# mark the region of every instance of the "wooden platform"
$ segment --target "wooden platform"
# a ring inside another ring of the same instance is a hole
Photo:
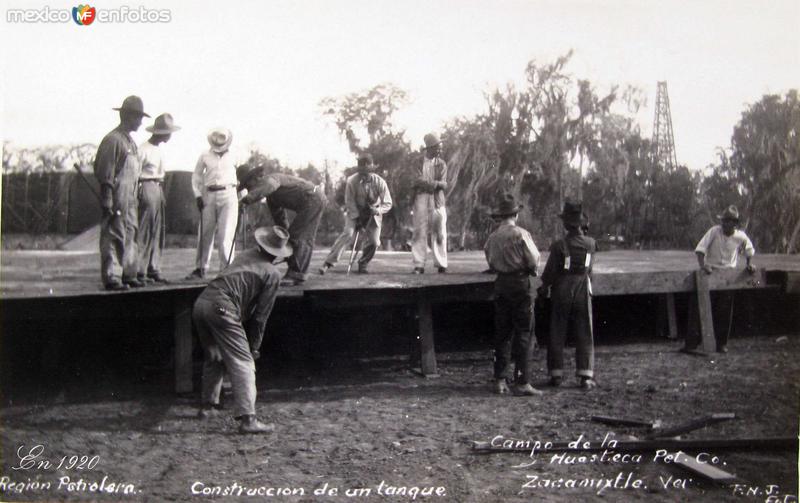
[[[167,249],[163,261],[163,274],[173,283],[121,292],[106,292],[99,281],[99,253],[55,251],[4,251],[0,257],[0,294],[3,300],[3,320],[67,316],[73,319],[145,315],[172,318],[174,323],[176,390],[183,393],[192,389],[192,365],[191,306],[206,284],[202,281],[188,282],[180,279],[194,268],[194,249]],[[420,347],[420,370],[425,375],[436,375],[436,365],[431,305],[436,303],[466,301],[488,301],[492,299],[494,275],[481,273],[487,267],[482,252],[458,252],[450,254],[450,266],[447,274],[437,274],[431,266],[425,275],[412,275],[411,254],[403,252],[378,252],[370,267],[370,274],[345,274],[346,264],[340,264],[323,277],[315,273],[324,258],[325,250],[315,252],[309,281],[300,287],[280,288],[278,303],[301,303],[310,310],[387,305],[415,305]],[[674,293],[699,291],[697,306],[701,315],[704,343],[708,349],[713,341],[708,300],[709,290],[773,288],[791,292],[800,291],[800,255],[761,255],[756,257],[757,274],[751,276],[741,269],[700,276],[695,274],[697,268],[694,253],[689,251],[612,251],[598,254],[593,277],[593,295],[664,294],[670,334],[677,332],[674,304]],[[540,286],[536,278],[531,288]]]

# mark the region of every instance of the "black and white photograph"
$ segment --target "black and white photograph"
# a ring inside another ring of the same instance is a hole
[[[205,501],[498,503],[503,502],[687,502],[796,503],[798,499],[800,368],[800,4],[794,0],[266,0],[69,3],[58,0],[2,0],[0,107],[2,162],[0,225],[0,503]]]

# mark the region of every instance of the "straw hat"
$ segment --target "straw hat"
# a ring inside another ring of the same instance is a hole
[[[230,130],[223,128],[217,128],[210,131],[207,138],[213,152],[220,153],[227,151],[232,141],[232,133]]]

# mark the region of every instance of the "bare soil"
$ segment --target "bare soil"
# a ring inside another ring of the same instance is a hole
[[[679,342],[663,341],[597,347],[596,361],[598,388],[586,393],[570,378],[559,388],[546,387],[544,351],[538,351],[538,386],[545,394],[537,398],[492,395],[490,351],[440,354],[440,378],[425,378],[413,374],[402,359],[335,360],[325,370],[297,365],[277,371],[259,368],[258,413],[277,427],[274,434],[262,436],[237,435],[235,422],[226,411],[204,420],[196,418],[196,397],[173,397],[161,383],[134,383],[124,378],[98,379],[88,375],[72,383],[49,383],[49,392],[38,392],[0,409],[2,456],[0,501],[181,501],[212,498],[222,501],[436,501],[459,502],[597,501],[767,501],[769,484],[779,497],[797,494],[797,452],[713,451],[701,460],[719,459],[716,466],[739,477],[735,485],[715,485],[672,464],[653,461],[655,453],[643,453],[640,460],[560,463],[549,454],[476,454],[471,443],[497,437],[546,441],[559,441],[645,438],[644,429],[606,426],[590,421],[592,414],[661,420],[668,427],[714,412],[734,412],[738,418],[687,434],[682,438],[725,438],[796,436],[800,363],[797,358],[800,338],[795,333],[785,337],[740,337],[732,341],[729,354],[700,357],[678,353]],[[615,480],[618,487],[564,488],[588,479]],[[33,465],[21,458],[39,444],[43,449]],[[280,488],[297,492],[294,496],[280,495]],[[663,488],[667,478],[678,487]],[[543,487],[546,479],[561,487]],[[629,485],[640,478],[640,489]],[[219,490],[220,496],[202,494]]]

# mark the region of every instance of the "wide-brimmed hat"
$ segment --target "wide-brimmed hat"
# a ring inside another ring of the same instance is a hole
[[[261,227],[255,230],[254,235],[255,239],[259,246],[267,252],[276,257],[281,258],[290,256],[293,252],[293,248],[288,242],[289,238],[289,234],[287,230],[280,226],[274,226],[272,227]]]
[[[424,136],[425,150],[441,144],[439,137],[434,133],[429,133]]]
[[[583,211],[581,202],[565,201],[562,213],[558,215],[566,225],[579,226],[585,224],[589,219]]]
[[[238,190],[242,190],[250,180],[251,180],[261,173],[265,168],[263,165],[259,165],[252,167],[248,164],[244,164],[237,167],[236,170],[236,175],[238,182]]]
[[[491,212],[491,217],[496,218],[501,217],[505,217],[517,214],[525,206],[521,205],[517,205],[513,194],[506,193],[502,195],[497,207]]]
[[[717,215],[717,218],[721,220],[730,220],[738,222],[740,219],[738,208],[734,205],[730,205],[725,209],[721,215]]]
[[[119,107],[112,109],[118,111],[125,111],[138,114],[149,118],[152,117],[143,111],[143,103],[141,98],[135,95],[131,95],[124,99],[123,104]]]
[[[216,128],[210,131],[207,138],[212,150],[217,153],[223,153],[227,151],[232,141],[232,133],[229,129],[221,128]]]
[[[357,171],[362,171],[367,170],[367,171],[375,169],[374,161],[373,156],[369,153],[360,153],[357,160],[357,165],[356,167]]]
[[[170,134],[182,128],[174,124],[173,117],[168,112],[160,115],[154,120],[154,124],[145,128],[145,130],[154,134]]]

